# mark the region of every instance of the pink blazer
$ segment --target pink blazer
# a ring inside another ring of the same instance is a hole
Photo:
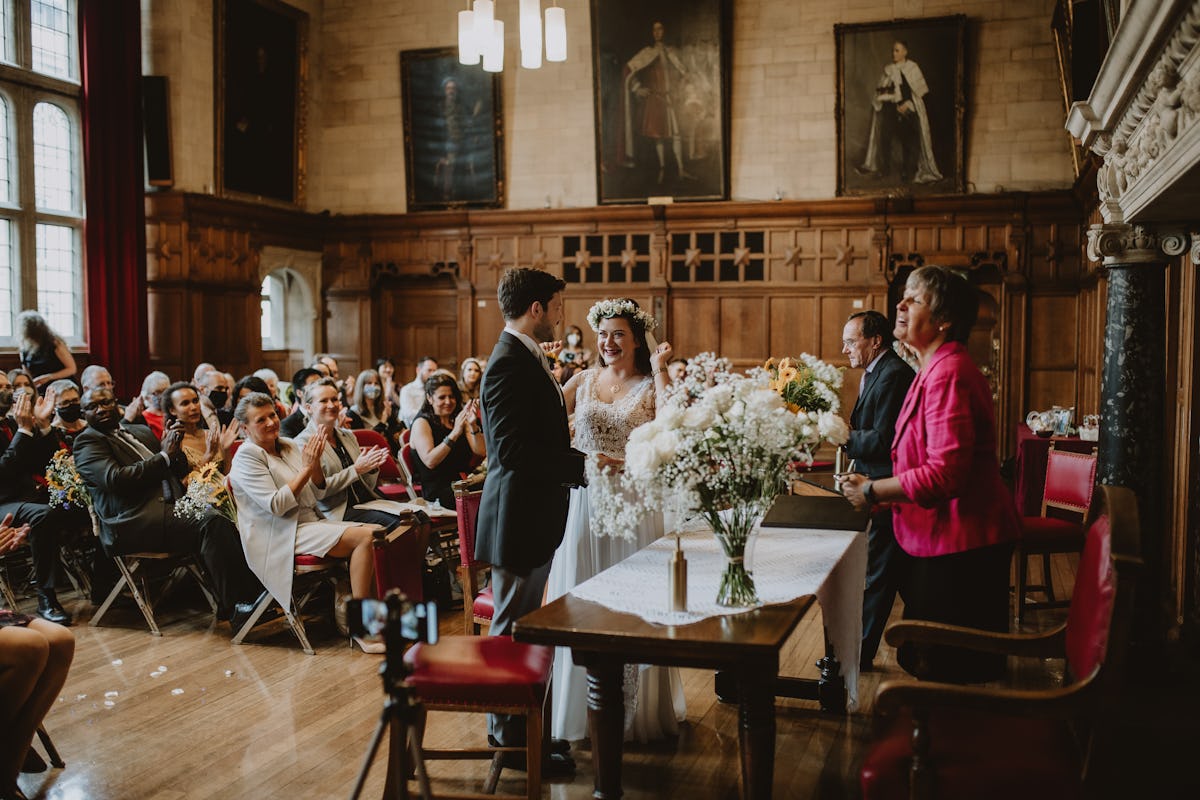
[[[904,551],[913,556],[929,557],[955,553],[1013,540],[1019,536],[1019,521],[1011,494],[1000,478],[991,390],[985,378],[972,361],[964,345],[954,342],[943,344],[919,374],[908,393],[898,419],[892,450],[894,473],[910,502],[893,505],[895,538]]]

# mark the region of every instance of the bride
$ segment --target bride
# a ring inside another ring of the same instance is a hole
[[[595,458],[601,468],[620,469],[631,430],[655,417],[656,397],[666,391],[670,381],[665,369],[672,356],[672,346],[664,342],[651,350],[647,337],[657,322],[630,299],[612,299],[597,302],[588,313],[588,322],[597,335],[598,366],[576,374],[563,389],[568,413],[574,413],[574,447]],[[597,536],[591,531],[589,489],[572,488],[565,537],[554,557],[548,581],[547,602],[565,594],[580,583],[636,552],[664,534],[662,514],[645,515],[631,539]],[[625,689],[626,706],[624,739],[642,742],[678,733],[678,723],[687,717],[682,683],[677,669],[636,665],[626,668]],[[574,665],[568,648],[557,648],[554,667],[551,731],[553,739],[579,740],[587,737],[587,682],[585,669]]]

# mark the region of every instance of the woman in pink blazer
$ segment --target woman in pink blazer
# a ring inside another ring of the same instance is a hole
[[[896,541],[909,557],[901,584],[906,617],[1001,631],[1008,631],[1009,563],[1020,525],[1010,492],[1000,479],[992,398],[989,383],[970,358],[965,345],[977,317],[978,293],[966,280],[939,266],[925,266],[911,273],[897,308],[896,337],[915,352],[921,368],[899,414],[892,449],[894,477],[874,481],[857,474],[842,477],[843,492],[856,507],[892,502]],[[963,682],[991,680],[1004,673],[1004,657],[982,655],[952,648],[904,646],[897,655],[901,667],[922,678]]]

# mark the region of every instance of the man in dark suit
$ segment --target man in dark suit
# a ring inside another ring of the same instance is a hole
[[[488,361],[481,388],[482,413],[488,458],[488,470],[477,519],[475,559],[491,564],[495,608],[490,635],[510,635],[515,620],[540,606],[554,553],[564,537],[570,486],[583,484],[584,454],[571,448],[565,405],[540,344],[552,340],[563,315],[563,281],[541,270],[516,269],[505,272],[498,285],[498,300],[506,325]],[[500,746],[519,746],[524,737],[524,722],[521,717],[489,716],[489,735]],[[547,766],[560,775],[574,764],[557,751]]]
[[[282,419],[280,426],[280,435],[289,438],[294,439],[304,430],[308,423],[302,400],[305,387],[310,383],[322,379],[322,374],[315,369],[305,367],[299,370],[293,375],[291,382],[293,388],[294,404],[292,413]]]
[[[858,397],[850,418],[851,433],[845,449],[856,461],[856,471],[875,479],[892,476],[891,449],[897,418],[916,373],[893,350],[892,325],[882,313],[872,310],[852,314],[844,326],[842,352],[849,357],[851,367],[865,369]],[[869,670],[877,650],[896,595],[903,555],[894,537],[891,510],[889,506],[873,514],[868,543],[868,564],[863,610],[863,638],[860,666]]]
[[[175,516],[175,500],[183,496],[181,480],[190,468],[181,448],[182,432],[179,422],[167,429],[161,446],[145,426],[120,424],[113,392],[99,387],[84,394],[81,405],[89,427],[77,436],[74,446],[76,468],[91,493],[95,513],[101,522],[101,542],[111,555],[150,551],[198,554],[216,594],[220,615],[229,618],[235,632],[249,616],[263,588],[247,565],[237,528],[226,518],[211,511],[199,522]]]
[[[58,445],[58,440],[51,432],[51,422],[55,409],[56,393],[51,387],[41,399],[27,389],[14,398],[6,376],[0,376],[0,516],[12,513],[15,526],[30,525],[29,540],[36,583],[38,616],[56,624],[71,625],[71,617],[62,607],[56,596],[60,570],[59,550],[64,541],[90,527],[90,521],[84,509],[49,506],[46,491],[35,483],[34,477],[43,475]],[[13,412],[11,417],[7,416],[10,406]]]

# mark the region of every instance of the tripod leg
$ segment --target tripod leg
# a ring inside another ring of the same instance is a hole
[[[376,755],[384,733],[388,729],[389,717],[389,710],[385,707],[368,748],[366,756],[351,794],[350,800],[358,800],[360,796],[371,767]]]
[[[398,800],[409,800],[408,783],[409,726],[397,710],[390,714],[390,724],[387,775],[383,796],[384,800],[391,798]]]
[[[417,779],[419,795],[423,800],[432,800],[432,794],[421,747],[421,727],[411,727],[408,741]]]

